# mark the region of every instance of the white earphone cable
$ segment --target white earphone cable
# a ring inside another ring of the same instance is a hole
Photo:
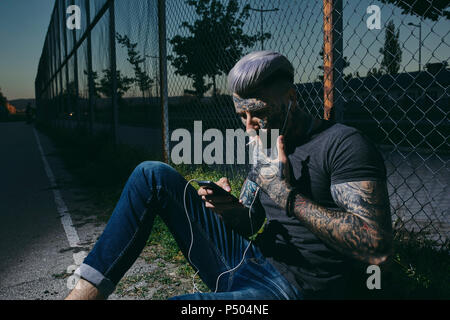
[[[249,243],[244,251],[242,258],[238,265],[235,267],[222,273],[217,277],[216,282],[216,287],[214,292],[217,293],[218,287],[218,283],[221,276],[225,274],[233,271],[240,267],[244,260],[247,252],[250,247],[252,243],[251,239],[249,242]],[[251,210],[256,198],[257,194],[259,191],[259,186],[255,193],[255,196],[249,208],[249,217],[251,229],[251,234],[253,235],[254,233],[251,215]]]
[[[192,276],[193,286],[193,294],[197,289],[197,292],[202,292],[198,288],[195,283],[195,276],[199,273],[199,269],[192,261],[190,257],[193,245],[194,238],[193,233],[192,226],[187,209],[186,202],[186,193],[188,185],[192,182],[197,182],[197,179],[190,179],[187,183],[184,189],[183,202],[186,215],[189,225],[191,237],[191,240],[187,256],[188,260],[192,266],[196,269],[196,273]],[[237,266],[220,274],[216,280],[216,287],[214,293],[217,293],[218,287],[218,283],[221,276],[227,273],[231,272],[235,270],[241,266],[245,258],[245,256],[253,241],[249,241],[249,243],[244,252],[241,260]],[[255,192],[255,196],[249,208],[249,217],[251,229],[252,234],[254,234],[251,214],[251,210],[256,198],[259,191],[259,186]]]

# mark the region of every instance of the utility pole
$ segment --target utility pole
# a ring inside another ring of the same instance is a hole
[[[166,43],[167,39],[166,22],[166,0],[158,0],[157,4],[158,8],[158,19],[159,41],[159,80],[161,108],[161,120],[162,142],[163,159],[165,163],[169,163],[170,159],[169,154],[170,149],[169,140],[169,112],[168,108],[167,65],[167,52]]]
[[[422,42],[422,32],[421,23],[422,25],[421,21],[418,25],[411,22],[407,25],[420,28],[419,29],[419,73],[421,70],[421,64],[422,66],[421,60]]]
[[[249,10],[260,12],[260,24],[261,42],[261,50],[264,50],[264,39],[263,34],[264,36],[263,23],[263,13],[272,12],[273,12],[280,10],[278,8],[268,9],[263,9],[263,8],[262,4],[260,9],[250,7]]]
[[[152,85],[152,90],[154,85],[155,89],[155,97],[159,96],[158,95],[158,87],[159,83],[158,66],[159,56],[147,55],[144,56],[148,58],[154,59],[153,67],[155,74],[155,83],[156,84]]]

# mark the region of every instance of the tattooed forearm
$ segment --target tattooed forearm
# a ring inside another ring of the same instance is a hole
[[[243,184],[240,195],[239,199],[241,200],[243,205],[248,208],[251,206],[255,198],[258,186],[257,184],[253,182],[248,179],[246,179]]]
[[[368,263],[375,264],[383,262],[389,254],[392,235],[391,221],[388,197],[385,182],[364,181],[362,182],[350,182],[331,186],[331,193],[336,203],[342,209],[334,210],[323,207],[313,202],[299,194],[295,196],[292,211],[298,219],[324,242],[342,253]]]
[[[254,182],[277,204],[282,208],[286,210],[289,194],[293,189],[290,183],[289,175],[289,163],[279,160],[278,156],[278,152],[277,150],[274,157],[269,157],[262,152],[256,153],[256,157],[255,164],[248,175],[248,179]]]

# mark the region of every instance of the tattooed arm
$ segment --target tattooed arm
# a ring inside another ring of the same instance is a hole
[[[336,210],[330,209],[317,204],[300,194],[295,192],[285,180],[272,179],[268,180],[260,176],[255,179],[270,198],[282,208],[286,208],[289,213],[294,215],[314,234],[331,247],[346,255],[367,263],[376,264],[384,262],[389,257],[392,238],[392,231],[389,201],[385,182],[375,181],[348,182],[331,186],[331,193],[335,203],[341,208]]]
[[[289,206],[292,213],[312,232],[327,244],[342,253],[364,262],[372,264],[379,264],[386,260],[390,253],[392,237],[392,231],[389,201],[385,182],[377,181],[361,181],[331,185],[331,193],[335,202],[342,209],[333,210],[323,207],[311,201],[300,194],[295,195],[292,202]]]
[[[288,163],[284,151],[284,146],[280,137],[278,141],[278,148],[279,158],[275,160],[265,159],[257,164],[249,176],[251,180],[256,182],[260,187],[274,202],[301,221],[310,231],[331,247],[344,254],[364,262],[372,264],[380,264],[389,257],[392,238],[392,231],[389,200],[385,181],[370,181],[350,182],[331,185],[331,193],[335,202],[340,208],[336,210],[323,207],[298,193],[294,190],[288,180],[289,175],[285,173]]]

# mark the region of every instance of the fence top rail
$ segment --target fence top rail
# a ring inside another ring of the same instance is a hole
[[[52,82],[57,75],[68,62],[70,59],[77,51],[103,16],[109,8],[114,1],[115,0],[107,0],[100,10],[98,12],[83,34],[76,43],[69,54],[65,57],[60,66],[56,69],[54,73],[49,79],[43,88],[41,92],[45,92]],[[53,21],[50,22],[49,28],[50,30]],[[57,3],[56,2],[54,10],[56,10]],[[39,65],[41,64],[42,56],[41,57]],[[46,50],[44,46],[43,52]],[[48,34],[49,30],[46,32],[48,36]],[[39,78],[39,72],[37,76]],[[39,71],[39,66],[38,69]]]

